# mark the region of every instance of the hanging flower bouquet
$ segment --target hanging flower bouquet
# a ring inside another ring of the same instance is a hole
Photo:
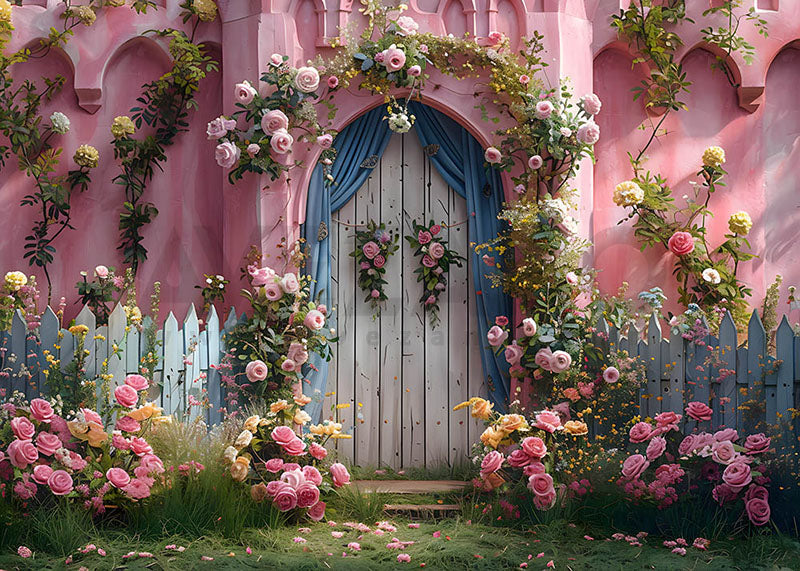
[[[417,281],[423,283],[423,291],[420,301],[430,313],[432,325],[435,326],[439,321],[438,313],[439,309],[438,303],[440,294],[446,290],[449,268],[452,263],[462,268],[462,262],[466,259],[447,247],[446,242],[441,234],[442,226],[431,220],[428,226],[420,224],[416,221],[411,221],[414,234],[404,237],[415,251],[414,255],[420,258],[420,267],[413,272],[418,275]]]
[[[376,312],[376,316],[380,314],[380,303],[388,299],[383,290],[387,282],[383,279],[387,258],[397,252],[399,236],[387,230],[384,223],[378,224],[370,219],[365,230],[357,231],[355,235],[356,246],[351,255],[359,266],[358,285],[367,295],[365,299]]]

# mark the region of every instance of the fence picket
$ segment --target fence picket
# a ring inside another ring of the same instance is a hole
[[[126,337],[127,317],[122,305],[118,304],[111,313],[108,320],[108,335],[107,339],[108,355],[108,372],[112,375],[111,384],[111,392],[113,393],[114,388],[122,384],[126,375],[127,361],[127,346]],[[115,355],[114,346],[118,348]]]
[[[58,343],[58,333],[60,329],[59,319],[50,307],[48,306],[43,314],[40,329],[40,333],[42,356],[41,364],[42,378],[40,382],[39,389],[43,394],[46,394],[46,381],[44,373],[49,367],[45,355],[45,351],[55,358],[58,358],[58,350],[55,348]],[[91,357],[86,361],[92,360]]]
[[[89,351],[85,363],[86,377],[93,380],[97,372],[95,360],[91,358],[95,351],[96,318],[88,306],[84,306],[76,317],[75,320],[76,325],[85,325],[88,329],[84,342],[84,350]]]
[[[219,365],[221,356],[221,343],[219,317],[214,306],[212,304],[206,322],[206,326],[207,344],[206,348],[208,397],[210,402],[210,407],[207,414],[207,421],[211,424],[216,424],[220,422],[222,418],[221,411],[223,400],[222,396],[221,377],[220,373],[216,367]]]
[[[26,358],[25,351],[25,339],[27,328],[25,321],[21,312],[18,309],[14,314],[12,320],[11,337],[9,361],[11,365],[11,387],[12,391],[18,391],[24,393],[26,385],[23,375],[19,374],[21,366],[25,363]]]
[[[737,334],[734,322],[729,312],[725,313],[720,325],[719,340],[718,348],[720,361],[726,371],[721,380],[719,390],[721,395],[720,399],[723,406],[720,422],[722,426],[732,427],[736,425],[738,403],[737,378],[735,371],[737,367]]]
[[[669,344],[669,373],[668,402],[669,410],[678,413],[682,413],[684,404],[684,392],[686,379],[688,376],[686,371],[687,361],[686,356],[691,349],[687,349],[683,339],[677,331],[673,332],[671,330]]]
[[[183,350],[182,361],[185,372],[182,384],[182,408],[189,413],[189,417],[192,421],[199,416],[199,411],[196,406],[189,406],[189,395],[200,401],[200,361],[199,356],[200,344],[198,319],[195,306],[191,304],[190,309],[184,321],[183,336]]]
[[[161,406],[163,407],[166,414],[170,414],[174,412],[179,400],[178,395],[178,385],[181,361],[180,356],[183,349],[182,344],[182,340],[179,334],[177,320],[172,312],[170,312],[163,326],[163,338],[164,358],[162,394]]]
[[[756,309],[752,315],[748,325],[748,357],[746,369],[747,371],[747,400],[753,399],[756,395],[756,392],[759,388],[764,386],[765,379],[764,377],[767,353],[767,336]]]

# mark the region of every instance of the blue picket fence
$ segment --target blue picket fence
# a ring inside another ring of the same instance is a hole
[[[688,401],[703,401],[715,411],[707,429],[722,427],[747,428],[744,421],[756,419],[772,423],[791,414],[800,402],[800,340],[784,316],[777,330],[774,355],[768,351],[769,339],[758,315],[755,311],[749,322],[746,342],[739,344],[736,328],[729,314],[723,319],[718,337],[709,335],[690,342],[674,332],[663,334],[659,321],[651,317],[645,332],[631,326],[625,336],[602,320],[597,326],[599,340],[608,350],[620,349],[640,358],[646,367],[648,384],[641,394],[641,415],[652,417],[663,411],[682,412]],[[181,323],[171,312],[156,335],[158,363],[153,376],[161,388],[152,395],[167,414],[188,413],[192,417],[203,415],[209,424],[219,422],[224,404],[220,373],[216,368],[225,352],[223,334],[245,318],[232,309],[223,324],[213,306],[204,320],[199,319],[193,305]],[[30,398],[46,392],[44,351],[50,351],[64,369],[74,356],[74,336],[60,326],[55,313],[48,307],[37,333],[30,333],[20,312],[14,318],[11,332],[0,332],[0,395],[20,390]],[[97,327],[95,317],[85,306],[74,322],[88,327],[85,345],[87,378],[94,378],[100,374],[107,359],[107,373],[113,375],[112,385],[121,383],[126,374],[138,372],[141,360],[147,349],[144,334],[134,327],[128,327],[124,309],[118,305],[111,314],[107,325]],[[201,401],[208,397],[211,406],[205,410],[189,405],[190,395]],[[144,328],[152,324],[145,317]]]

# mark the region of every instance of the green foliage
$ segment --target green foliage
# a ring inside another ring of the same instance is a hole
[[[211,305],[215,301],[223,301],[227,292],[225,288],[230,282],[221,275],[217,274],[204,274],[205,284],[201,286],[195,286],[196,289],[200,289],[204,302],[204,311],[208,311]]]
[[[118,249],[122,251],[124,262],[130,266],[135,274],[147,257],[147,250],[142,243],[143,239],[142,228],[153,221],[158,214],[158,210],[153,203],[142,199],[147,186],[151,182],[157,168],[161,171],[167,159],[166,148],[173,144],[177,136],[189,128],[188,118],[190,110],[197,107],[196,97],[200,81],[210,72],[218,70],[218,65],[206,52],[204,45],[194,43],[195,24],[191,37],[179,30],[169,29],[157,31],[156,35],[169,39],[169,50],[173,60],[172,69],[156,80],[143,86],[143,92],[137,99],[139,105],[131,109],[132,117],[117,117],[112,126],[114,155],[120,162],[122,172],[113,179],[114,183],[124,187],[125,199],[119,221],[120,243]],[[152,132],[140,139],[134,138],[131,120],[138,130],[144,125]]]
[[[96,326],[107,324],[110,313],[123,292],[127,290],[124,278],[116,276],[114,266],[106,268],[107,273],[101,276],[97,274],[98,266],[91,280],[87,279],[89,274],[85,271],[81,272],[82,280],[77,282],[75,286],[79,296],[81,305],[87,305],[92,311],[96,317]]]
[[[709,26],[701,30],[702,38],[710,45],[717,46],[725,55],[716,55],[716,60],[712,67],[723,72],[730,84],[734,87],[740,86],[729,65],[728,61],[732,53],[740,52],[743,60],[748,65],[752,63],[755,53],[755,47],[738,34],[739,27],[743,19],[752,22],[760,35],[768,37],[767,21],[759,17],[754,6],[750,7],[744,15],[737,14],[737,9],[741,7],[741,0],[727,0],[716,6],[713,6],[703,12],[703,17],[714,14],[719,14],[728,20],[726,25],[715,28]]]

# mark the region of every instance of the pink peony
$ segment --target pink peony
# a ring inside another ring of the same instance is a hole
[[[273,458],[265,462],[264,466],[267,471],[273,473],[278,473],[283,467],[284,463],[281,458]]]
[[[646,454],[647,460],[651,462],[654,461],[662,455],[666,449],[666,440],[662,437],[654,437],[649,443],[646,450]]]
[[[762,526],[769,522],[771,514],[769,505],[767,499],[753,498],[745,503],[745,510],[751,522],[757,526]]]
[[[289,128],[289,119],[284,112],[279,109],[274,109],[271,111],[267,111],[261,119],[261,129],[268,135],[273,135],[282,129],[287,131]]]
[[[377,243],[373,241],[369,241],[363,245],[362,250],[366,258],[371,260],[380,253],[380,247]]]
[[[579,142],[589,145],[593,145],[599,141],[600,135],[600,127],[594,121],[590,121],[580,126],[577,131],[577,137]]]
[[[137,391],[142,391],[148,388],[149,382],[144,376],[136,374],[131,374],[126,376],[124,383]]]
[[[30,401],[30,411],[33,418],[40,422],[49,423],[53,417],[54,413],[50,403],[40,398],[35,398]]]
[[[538,350],[534,358],[535,364],[545,370],[550,371],[552,352],[549,348],[546,347]]]
[[[590,115],[596,115],[600,112],[602,105],[600,100],[596,94],[592,93],[583,96],[581,100],[585,112]]]
[[[350,483],[350,475],[345,466],[340,463],[334,463],[329,467],[330,474],[333,481],[333,485],[338,488]]]
[[[33,479],[38,483],[43,485],[47,484],[48,479],[53,472],[53,469],[47,465],[41,464],[34,467],[33,472]]]
[[[283,445],[283,450],[288,454],[292,456],[300,456],[305,454],[306,444],[299,438],[294,438],[287,443]]]
[[[626,459],[623,463],[622,474],[625,478],[630,480],[637,479],[649,465],[649,463],[643,455],[639,454],[634,454]]]
[[[512,344],[507,346],[504,353],[505,358],[507,362],[511,365],[515,365],[519,364],[520,360],[524,353],[524,349],[515,343],[517,342],[515,340]]]
[[[121,385],[115,389],[114,394],[116,400],[122,407],[131,408],[137,404],[138,400],[138,395],[135,389],[128,385]]]
[[[26,417],[19,416],[21,417],[14,417],[10,422],[13,433],[19,440],[31,440],[35,433],[35,428],[32,422]]]
[[[215,152],[215,160],[220,167],[227,168],[231,168],[238,162],[241,153],[239,148],[235,144],[225,141],[216,146]]]
[[[310,66],[298,67],[294,82],[295,87],[300,91],[304,93],[313,93],[319,87],[320,78],[318,70]]]
[[[496,347],[500,346],[508,337],[508,332],[495,325],[491,327],[487,334],[487,339],[490,346]]]
[[[126,494],[133,499],[144,499],[150,496],[150,487],[146,482],[138,478],[134,478],[123,490]]]
[[[491,164],[495,164],[500,163],[502,159],[502,152],[495,147],[491,146],[485,150],[485,161]]]
[[[243,80],[242,82],[235,85],[235,97],[238,102],[244,105],[247,105],[252,102],[257,92],[255,88],[246,80]]]
[[[317,486],[309,482],[307,482],[298,486],[296,490],[297,500],[297,507],[304,508],[309,508],[317,504],[320,498],[320,491]]]
[[[418,65],[414,65],[409,68],[407,74],[411,77],[419,77],[421,74],[421,67]]]
[[[572,359],[569,353],[558,349],[557,351],[553,352],[550,358],[550,370],[555,373],[559,373],[567,370],[570,366],[572,362]]]
[[[306,316],[303,323],[308,328],[314,331],[319,331],[324,327],[325,323],[325,318],[323,314],[319,311],[314,309],[309,311]]]
[[[668,242],[668,247],[675,255],[680,256],[686,255],[692,252],[695,246],[694,239],[690,233],[680,231],[674,233]]]
[[[552,434],[556,430],[561,426],[561,420],[558,414],[554,412],[545,410],[535,415],[535,427]]]
[[[768,450],[771,444],[771,439],[762,433],[750,435],[746,438],[744,445],[745,451],[746,454],[750,455],[762,453]]]
[[[444,256],[445,252],[445,248],[442,244],[438,242],[433,242],[429,248],[429,252],[431,256],[435,259],[440,259]]]
[[[273,151],[278,154],[285,154],[291,151],[294,141],[293,136],[285,129],[279,129],[273,133],[270,141],[270,145]]]
[[[309,452],[311,456],[318,460],[323,460],[327,455],[327,449],[324,447],[316,443],[312,443],[309,447]]]
[[[271,435],[272,439],[277,443],[282,446],[287,444],[296,437],[295,433],[290,427],[286,426],[277,426],[272,430]]]
[[[313,506],[307,512],[310,519],[314,521],[319,521],[323,518],[325,513],[326,503],[322,501],[320,501]]]
[[[549,101],[540,101],[536,104],[536,108],[535,113],[536,118],[543,120],[549,118],[552,113],[554,109],[553,104]]]
[[[383,62],[388,72],[396,72],[403,68],[406,62],[406,56],[404,51],[393,46],[383,51],[384,58]]]
[[[539,459],[543,458],[547,453],[547,448],[545,443],[540,437],[527,437],[522,440],[522,449],[525,453],[534,458]]]
[[[603,373],[603,378],[605,382],[611,384],[615,383],[619,380],[620,374],[618,369],[612,366],[605,369]]]
[[[315,466],[307,465],[302,467],[302,472],[306,480],[316,486],[320,486],[323,480],[322,476],[319,471]]]
[[[740,490],[752,482],[751,468],[747,463],[740,461],[734,461],[726,467],[723,473],[722,478],[725,483],[733,489],[737,491]]]
[[[265,285],[264,288],[265,297],[270,301],[276,301],[280,299],[285,294],[279,283],[273,282]]]
[[[72,491],[73,487],[73,480],[70,474],[63,470],[55,470],[49,475],[47,483],[54,495],[66,495]]]
[[[333,138],[331,134],[326,133],[317,137],[317,144],[323,149],[328,149],[332,146]]]
[[[262,360],[256,360],[248,363],[245,370],[246,376],[250,382],[257,382],[266,379],[268,372],[268,367]]]
[[[480,473],[484,478],[500,469],[504,461],[504,455],[496,450],[491,450],[482,460]]]
[[[131,479],[129,474],[124,469],[117,467],[112,467],[107,470],[105,476],[114,488],[122,489],[130,483]]]
[[[632,426],[629,432],[629,438],[632,443],[641,443],[651,438],[653,431],[653,427],[649,423],[643,422],[639,422]]]

